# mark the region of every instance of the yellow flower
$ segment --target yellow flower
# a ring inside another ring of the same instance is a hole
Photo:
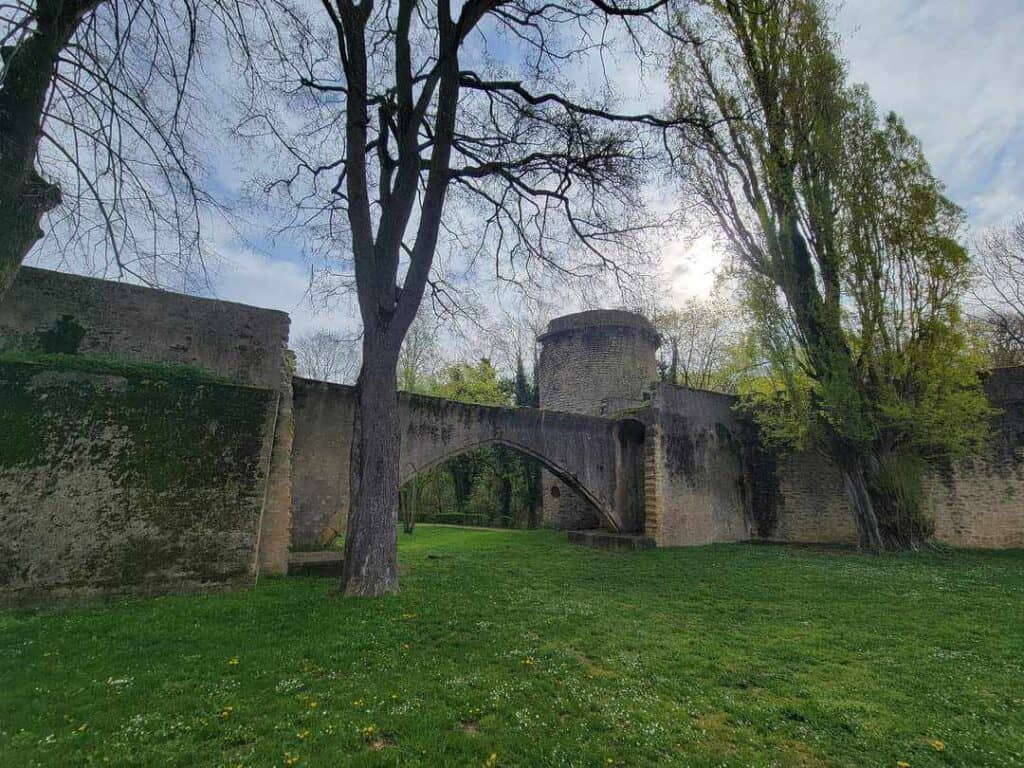
[[[897,761],[896,766],[896,768],[911,768],[910,763],[905,761]]]
[[[370,724],[361,729],[363,736],[368,740],[373,737],[376,732],[376,727],[374,724]]]
[[[84,732],[88,727],[89,726],[85,723],[81,723],[76,730],[79,732]]]
[[[402,645],[402,650],[405,651],[409,651],[410,649],[410,645],[407,643],[406,643]]]
[[[607,757],[605,762],[609,765],[613,764],[614,761],[612,757]]]
[[[234,710],[232,706],[225,706],[220,712],[220,716],[222,719],[226,719],[231,716]]]
[[[318,705],[317,701],[315,700],[310,700],[308,705],[310,709],[316,709]]]
[[[286,751],[284,754],[284,761],[286,765],[293,765],[299,761],[299,756],[295,754]]]
[[[935,739],[931,741],[931,745],[935,751],[940,752],[944,751],[946,747],[945,742],[939,739]]]
[[[310,732],[307,730],[302,731],[297,733],[297,737],[301,740],[305,740],[306,739],[310,736]]]
[[[498,761],[498,757],[497,753],[491,753],[486,762],[485,763],[486,768],[493,768],[497,765]]]
[[[237,656],[230,658],[227,662],[229,666],[237,666],[239,663],[239,658]]]
[[[361,699],[357,699],[352,702],[353,707],[359,707],[363,705],[364,701]]]

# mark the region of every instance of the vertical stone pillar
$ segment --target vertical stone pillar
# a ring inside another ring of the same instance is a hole
[[[261,524],[259,551],[259,573],[265,575],[281,575],[287,573],[288,556],[291,539],[292,465],[292,455],[294,420],[292,378],[294,370],[294,354],[285,349],[282,360],[282,379],[278,389],[280,395],[268,483]]]

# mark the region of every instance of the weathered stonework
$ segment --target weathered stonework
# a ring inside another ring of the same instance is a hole
[[[343,533],[346,527],[349,504],[349,461],[352,437],[355,400],[350,387],[296,377],[293,382],[294,400],[294,422],[292,504],[292,547],[307,547],[323,543]]]
[[[541,408],[566,412],[607,417],[642,406],[657,376],[656,352],[659,342],[657,332],[646,319],[634,313],[617,310],[592,310],[554,319],[537,340],[542,344],[538,375]],[[592,506],[548,472],[542,472],[543,504],[542,519],[545,525],[561,529],[588,529],[596,527],[601,523]]]
[[[636,527],[627,520],[623,502],[635,477],[622,462],[620,422],[589,416],[525,408],[504,408],[460,403],[401,392],[399,396],[400,445],[400,477],[402,483],[452,457],[487,444],[504,444],[541,460],[564,485],[583,497],[612,530]],[[344,531],[348,508],[348,471],[352,437],[355,393],[352,387],[295,378],[295,422],[292,543],[295,548],[315,545]]]
[[[271,390],[204,380],[171,368],[76,363],[59,359],[40,363],[0,361],[0,565],[0,599],[11,600],[58,596],[122,593],[148,593],[248,585],[256,575],[256,545],[269,465],[276,394]]]
[[[935,521],[935,538],[957,547],[1010,548],[1024,547],[1024,367],[997,369],[986,379],[985,388],[991,402],[1000,411],[993,420],[993,439],[985,454],[947,466],[934,466],[924,476],[924,511]],[[837,468],[820,452],[812,450],[783,458],[778,462],[779,496],[778,525],[766,538],[780,542],[857,544],[858,536],[852,508],[843,490],[842,478]]]
[[[291,372],[286,354],[290,319],[284,312],[40,269],[22,267],[11,290],[0,304],[0,352],[19,350],[32,353],[55,353],[97,358],[195,366],[235,381],[274,390],[279,396],[278,433],[261,538],[262,568],[265,573],[282,573],[286,570],[290,509]]]
[[[251,583],[257,573],[285,573],[289,550],[321,543],[344,531],[348,508],[349,460],[355,401],[353,388],[295,378],[286,345],[289,318],[283,313],[26,268],[0,309],[0,412],[0,593],[8,596],[161,591]],[[757,539],[786,542],[855,544],[856,528],[839,473],[820,451],[781,457],[761,447],[751,421],[738,417],[730,396],[655,383],[657,335],[644,319],[630,313],[601,310],[555,319],[542,337],[540,409],[477,406],[406,394],[399,395],[401,481],[460,453],[492,443],[508,445],[538,459],[546,466],[544,512],[547,525],[596,531],[576,538],[603,546],[629,549]],[[1024,547],[1024,368],[994,371],[985,386],[997,409],[993,445],[982,457],[931,470],[924,479],[926,511],[934,517],[937,537],[959,547]]]
[[[291,542],[292,513],[292,469],[294,422],[293,395],[291,382],[294,366],[291,352],[282,357],[282,373],[285,383],[279,388],[270,474],[261,526],[259,545],[260,572],[269,575],[280,575],[288,572],[288,554]]]
[[[646,531],[661,546],[677,546],[748,540],[752,534],[744,469],[741,426],[733,411],[733,398],[721,394],[659,384],[651,396],[652,421],[657,424],[657,472],[650,480],[659,486],[656,494],[660,501],[654,528]]]
[[[150,288],[22,266],[9,293],[0,304],[0,351],[16,349],[44,353],[58,353],[156,363],[193,365],[237,381],[280,391],[285,382],[282,361],[287,344],[290,320],[287,313],[218,300],[194,297]]]

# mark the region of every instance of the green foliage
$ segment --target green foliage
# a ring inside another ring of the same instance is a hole
[[[516,359],[516,368],[513,383],[514,404],[517,406],[530,406],[535,407],[539,406],[539,392],[536,386],[530,382],[526,375],[523,360],[521,354],[517,352]]]
[[[472,531],[426,526],[399,540],[402,592],[373,602],[337,599],[332,579],[263,579],[248,593],[114,601],[66,609],[0,611],[0,764],[7,766],[285,766],[286,753],[298,758],[294,766],[483,766],[494,753],[497,766],[896,766],[898,760],[919,768],[1017,765],[1022,751],[1024,670],[1022,552],[940,552],[872,557],[836,550],[741,545],[666,549],[626,555],[574,547],[553,531]]]
[[[489,405],[509,405],[511,398],[508,384],[499,380],[496,370],[488,359],[483,358],[476,364],[458,362],[443,369],[440,374],[425,384],[423,391],[427,394],[461,402]]]
[[[62,315],[53,328],[39,334],[36,340],[39,348],[43,353],[73,355],[78,353],[79,347],[85,335],[85,329],[70,315]]]
[[[930,536],[934,531],[934,523],[923,513],[922,504],[924,497],[922,482],[925,465],[921,458],[912,452],[902,451],[881,456],[869,476],[869,485],[878,502],[876,510],[882,535],[894,544],[916,540],[919,535]]]
[[[687,11],[680,23],[687,36],[702,43],[680,47],[674,80],[679,112],[708,118],[712,126],[684,130],[687,190],[725,232],[749,313],[754,317],[763,366],[750,369],[766,380],[741,384],[744,401],[761,423],[763,434],[782,444],[800,445],[817,430],[849,477],[867,473],[877,454],[912,451],[920,457],[960,457],[978,449],[987,437],[990,414],[977,373],[981,365],[965,335],[959,304],[971,280],[968,256],[959,242],[964,216],[932,173],[918,141],[894,113],[881,118],[864,86],[849,86],[828,21],[828,4],[816,0],[780,0],[774,3],[706,3]],[[862,533],[876,547],[870,503],[857,505]],[[872,487],[881,494],[889,485],[877,482]],[[875,498],[883,506],[898,503]]]
[[[194,365],[149,363],[117,358],[89,357],[71,354],[36,352],[17,350],[0,351],[0,363],[5,362],[29,364],[56,370],[156,379],[183,382],[232,384],[236,386],[245,386],[209,370]]]
[[[416,520],[502,527],[536,527],[540,503],[539,480],[540,467],[537,461],[502,445],[491,445],[457,456],[409,481],[403,488],[401,501],[403,513],[415,509]],[[476,364],[461,362],[445,367],[436,375],[422,381],[422,390],[427,394],[463,402],[487,405],[510,406],[514,397],[530,397],[524,372],[518,370],[516,380],[501,380],[489,359],[482,359]]]

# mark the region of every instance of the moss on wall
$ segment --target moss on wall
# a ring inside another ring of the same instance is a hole
[[[65,314],[60,316],[51,329],[35,334],[35,347],[45,353],[74,355],[78,353],[80,345],[86,334],[86,329],[71,315]]]
[[[182,366],[162,366],[56,355],[16,359],[9,354],[0,359],[0,502],[0,537],[14,563],[0,574],[0,588],[27,590],[86,587],[109,591],[162,589],[243,579],[249,575],[255,552],[272,407],[277,396],[271,390],[227,384],[204,372]]]

